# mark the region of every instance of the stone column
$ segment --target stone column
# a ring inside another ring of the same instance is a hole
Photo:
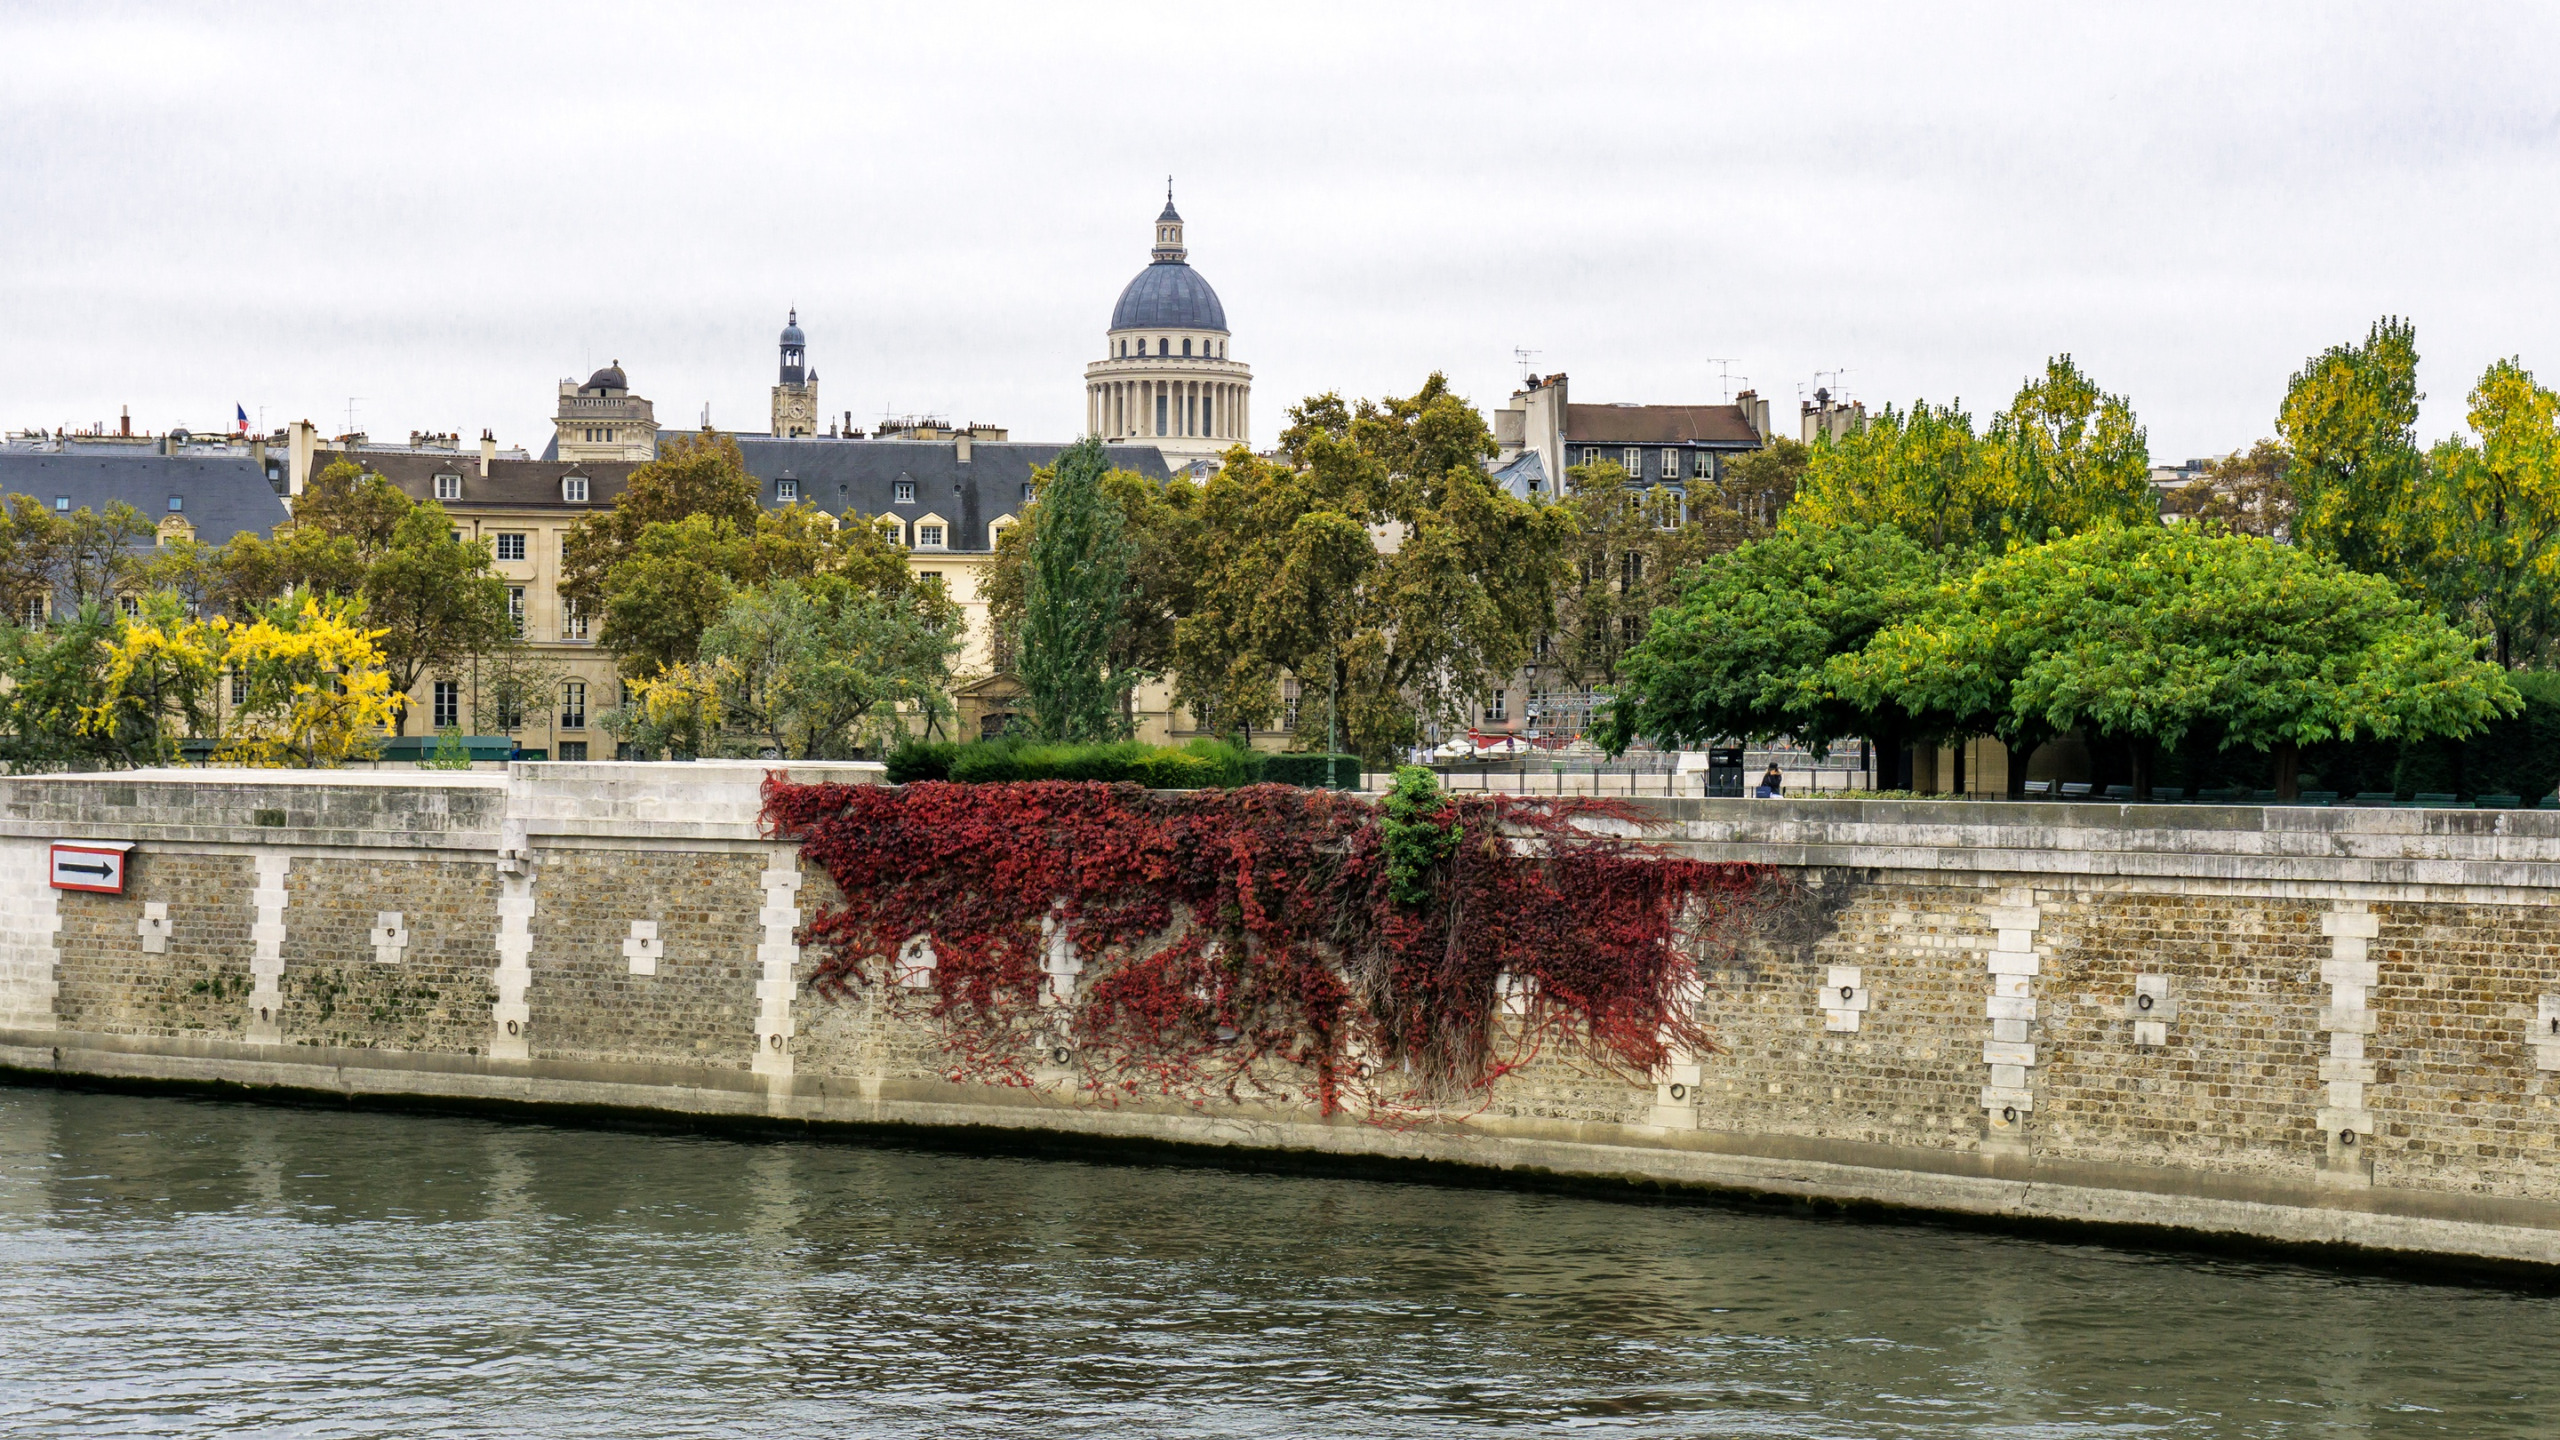
[[[794,1072],[792,1041],[796,1031],[791,1005],[796,991],[795,969],[800,954],[795,935],[800,918],[795,896],[802,883],[796,850],[785,848],[773,853],[760,879],[765,899],[759,915],[764,930],[756,954],[760,969],[756,990],[759,1007],[751,1072],[766,1077],[769,1097],[788,1097]]]
[[[2031,889],[2013,889],[2005,893],[2001,904],[1984,908],[1985,923],[1998,932],[1998,941],[1986,959],[1993,989],[1985,1007],[1993,1032],[1982,1053],[1990,1074],[1979,1098],[1986,1112],[1986,1143],[1996,1147],[2025,1145],[2025,1123],[2032,1110],[2032,1073],[2036,1060],[2030,1030],[2037,1013],[2033,982],[2041,967],[2035,940],[2042,916]]]
[[[57,1025],[59,894],[50,884],[50,844],[44,840],[0,840],[0,1029],[53,1030]]]
[[[246,1038],[250,1044],[281,1044],[281,947],[286,935],[284,916],[289,898],[286,886],[291,857],[280,852],[260,852],[254,856],[256,883],[252,896],[257,918],[252,927],[253,954],[251,965],[252,989],[246,999],[247,1013]]]
[[[534,888],[536,865],[522,821],[502,821],[500,846],[496,864],[500,892],[496,904],[499,927],[494,938],[497,961],[491,982],[497,998],[492,1008],[492,1028],[488,1054],[494,1060],[529,1061],[530,926],[536,907]]]
[[[2372,1173],[2371,1140],[2375,1129],[2364,1091],[2375,1079],[2374,1064],[2366,1052],[2367,1037],[2377,1031],[2376,1016],[2368,1005],[2369,990],[2378,982],[2378,965],[2368,949],[2378,934],[2378,919],[2363,902],[2340,901],[2321,920],[2321,932],[2331,940],[2331,956],[2322,962],[2321,975],[2329,990],[2328,1004],[2319,1011],[2317,1026],[2329,1036],[2329,1052],[2318,1067],[2326,1104],[2318,1108],[2315,1119],[2325,1138],[2321,1178],[2332,1182],[2370,1183]]]

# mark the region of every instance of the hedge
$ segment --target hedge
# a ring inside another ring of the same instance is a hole
[[[1221,740],[1201,738],[1176,749],[1135,742],[1079,745],[1047,744],[1001,738],[970,743],[911,742],[890,753],[887,778],[894,785],[926,780],[978,783],[1055,779],[1137,783],[1152,789],[1232,788],[1264,781],[1311,788],[1331,782],[1334,788],[1357,789],[1361,779],[1357,756],[1265,755]]]

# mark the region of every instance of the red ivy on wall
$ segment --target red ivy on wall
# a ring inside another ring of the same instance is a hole
[[[858,989],[915,997],[940,1021],[952,1080],[1028,1084],[1062,1063],[1089,1092],[1135,1097],[1316,1099],[1328,1114],[1350,1101],[1372,1114],[1449,1103],[1559,1040],[1628,1071],[1649,1071],[1670,1047],[1708,1049],[1680,998],[1705,944],[1777,883],[1767,867],[1678,860],[1627,835],[1642,813],[1613,802],[1450,796],[1432,819],[1460,837],[1432,865],[1420,900],[1395,898],[1373,805],[1336,792],[1275,786],[1168,793],[1086,782],[798,787],[774,775],[765,786],[767,824],[833,878],[845,898],[808,923],[803,941],[819,953],[811,989],[838,999]],[[928,990],[903,990],[894,956],[918,937],[929,937],[934,961]],[[1084,970],[1069,987],[1053,986],[1041,966],[1061,927]],[[1517,997],[1517,1019],[1501,1023],[1504,987]]]

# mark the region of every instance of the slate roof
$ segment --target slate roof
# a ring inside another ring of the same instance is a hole
[[[1115,306],[1110,325],[1112,331],[1141,328],[1194,329],[1227,333],[1227,322],[1220,299],[1204,277],[1183,261],[1157,261],[1144,268],[1124,289]]]
[[[1534,493],[1553,500],[1555,492],[1547,487],[1542,455],[1537,449],[1524,450],[1510,462],[1490,472],[1495,483],[1515,498],[1525,499]]]
[[[478,454],[342,452],[324,449],[314,452],[314,474],[340,459],[351,459],[372,473],[380,474],[413,499],[434,499],[434,478],[440,474],[460,476],[461,498],[441,501],[449,511],[466,512],[481,508],[554,508],[575,514],[609,507],[623,490],[634,463],[494,459],[487,476],[480,475]],[[579,474],[589,479],[588,500],[582,505],[562,500],[562,479]]]
[[[181,513],[200,542],[217,546],[246,530],[264,535],[290,516],[286,503],[257,461],[245,456],[164,456],[152,453],[94,453],[75,448],[57,453],[0,447],[0,493],[30,495],[50,510],[59,497],[67,497],[69,509],[102,513],[116,500],[130,504],[155,526],[168,515],[170,498],[181,497]]]
[[[896,515],[909,524],[930,513],[950,524],[949,550],[988,550],[987,522],[1021,511],[1023,490],[1035,467],[1050,464],[1066,446],[1062,443],[972,442],[969,462],[960,462],[956,442],[738,436],[737,442],[750,472],[760,480],[762,503],[777,505],[777,482],[788,477],[798,483],[800,500],[832,514]],[[1156,446],[1106,446],[1111,465],[1161,479],[1170,479],[1171,471]],[[898,503],[895,487],[901,479],[914,483],[915,501]]]
[[[1731,445],[1756,448],[1762,443],[1740,405],[1624,405],[1567,403],[1563,439],[1570,444],[1690,444]]]

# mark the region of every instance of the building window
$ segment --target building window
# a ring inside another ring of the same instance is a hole
[[[1583,447],[1580,452],[1580,464],[1587,467],[1599,463],[1599,450],[1595,447]]]
[[[941,548],[944,543],[944,526],[929,524],[920,524],[917,531],[918,537],[918,545],[922,548]]]
[[[521,586],[510,586],[508,590],[508,613],[514,632],[520,636],[524,633],[525,611],[525,588]]]
[[[1168,409],[1169,397],[1160,394],[1155,397],[1155,435],[1161,437],[1167,433]]]
[[[461,476],[451,474],[440,474],[434,477],[434,498],[439,501],[458,500],[461,496]]]
[[[56,496],[53,507],[56,512],[67,512],[70,508],[70,498],[66,496]]]
[[[1633,593],[1642,582],[1643,574],[1643,556],[1640,551],[1623,551],[1621,573],[1621,590],[1626,593]]]
[[[588,743],[584,741],[562,741],[557,744],[557,758],[562,761],[583,762],[588,759]]]
[[[1189,358],[1192,353],[1192,341],[1186,337],[1181,343],[1181,353],[1185,358]]]
[[[915,578],[920,582],[930,582],[938,586],[943,582],[943,572],[937,571],[923,571],[917,573]]]
[[[1299,724],[1302,691],[1298,681],[1293,678],[1283,681],[1281,729],[1295,731]]]
[[[1691,472],[1693,478],[1713,478],[1713,464],[1711,455],[1704,451],[1693,452]]]
[[[588,501],[588,481],[585,476],[565,476],[562,483],[564,503],[583,504]]]
[[[502,683],[495,688],[497,730],[512,733],[523,728],[524,719],[521,689],[511,683]]]
[[[586,641],[589,637],[589,621],[573,602],[564,598],[562,610],[562,640],[567,641]]]
[[[455,681],[439,680],[433,683],[432,722],[437,730],[458,726],[460,715],[460,683]]]
[[[1034,496],[1034,484],[1026,482],[1022,485],[1021,502],[1026,505],[1032,503]]]
[[[788,505],[797,503],[799,496],[798,482],[794,479],[781,479],[776,482],[776,499],[779,504]]]
[[[526,535],[520,532],[503,532],[495,535],[495,558],[499,561],[523,561],[527,558]]]
[[[137,617],[140,609],[138,597],[131,595],[123,595],[118,597],[118,611],[127,618]]]
[[[1680,473],[1679,462],[1679,451],[1667,448],[1661,451],[1660,459],[1661,465],[1660,475],[1664,480],[1678,479]]]
[[[1159,337],[1157,351],[1159,357],[1168,356],[1170,352],[1170,341],[1163,337]]]
[[[1489,724],[1507,723],[1507,692],[1496,691],[1491,697],[1484,711],[1485,722]]]
[[[1657,528],[1671,530],[1679,528],[1684,523],[1685,494],[1676,490],[1666,491],[1656,513]]]
[[[182,512],[184,507],[183,495],[170,495],[168,499],[167,506],[168,512],[174,514]]]
[[[1644,626],[1644,617],[1630,614],[1620,617],[1621,638],[1623,647],[1632,648],[1639,644],[1643,638]]]
[[[230,674],[230,702],[234,707],[244,705],[247,701],[248,681],[245,672],[235,669]]]
[[[1621,463],[1630,478],[1641,478],[1643,473],[1640,449],[1635,447],[1625,447],[1622,452]]]
[[[916,495],[914,482],[909,481],[894,482],[893,503],[900,504],[915,504]]]
[[[559,728],[567,730],[580,730],[586,727],[586,683],[582,681],[564,681],[561,687],[561,704]]]

